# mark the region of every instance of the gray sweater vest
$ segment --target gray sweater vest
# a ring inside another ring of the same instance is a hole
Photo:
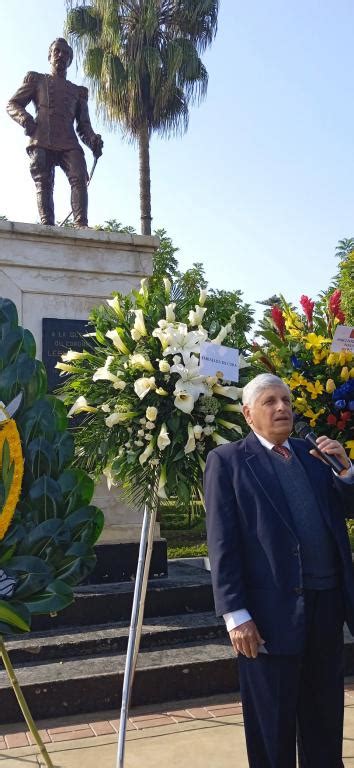
[[[315,494],[304,468],[293,451],[289,459],[285,459],[280,455],[271,450],[266,450],[279,480],[290,510],[294,527],[299,540],[303,570],[303,584],[304,588],[317,590],[334,588],[339,583],[339,560],[336,544],[331,532],[322,514]]]

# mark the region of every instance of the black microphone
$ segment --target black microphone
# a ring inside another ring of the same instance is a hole
[[[311,431],[310,427],[303,421],[298,421],[294,427],[296,434],[300,437],[306,440],[317,452],[326,463],[332,467],[335,472],[339,473],[345,469],[348,469],[341,462],[338,458],[332,455],[326,453],[321,450],[317,444],[316,439],[315,433]]]

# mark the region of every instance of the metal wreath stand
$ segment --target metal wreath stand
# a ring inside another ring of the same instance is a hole
[[[127,721],[132,688],[141,636],[148,577],[150,567],[157,511],[157,495],[152,493],[152,509],[145,504],[138,559],[131,618],[124,675],[118,741],[118,747],[116,768],[124,768],[124,761]]]

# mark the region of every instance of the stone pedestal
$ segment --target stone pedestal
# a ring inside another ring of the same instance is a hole
[[[37,357],[42,360],[42,319],[47,318],[62,320],[86,320],[92,307],[102,303],[116,290],[126,293],[133,287],[139,287],[140,279],[152,273],[152,257],[159,244],[158,238],[154,237],[95,231],[91,229],[83,230],[10,222],[0,222],[0,295],[10,299],[16,304],[20,323],[34,334],[37,346]],[[139,540],[143,513],[123,505],[116,488],[109,492],[105,481],[98,484],[93,501],[105,512],[106,525],[100,542],[107,544],[119,542],[135,542]],[[158,524],[155,535],[159,536]]]

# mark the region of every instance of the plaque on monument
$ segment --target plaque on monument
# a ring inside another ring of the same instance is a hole
[[[55,368],[56,363],[60,360],[61,356],[70,349],[74,351],[81,351],[85,348],[88,348],[90,344],[89,339],[84,336],[91,330],[87,320],[48,318],[42,318],[42,360],[46,369],[48,380],[48,391],[51,392],[58,388],[64,381],[60,377],[60,371]]]

